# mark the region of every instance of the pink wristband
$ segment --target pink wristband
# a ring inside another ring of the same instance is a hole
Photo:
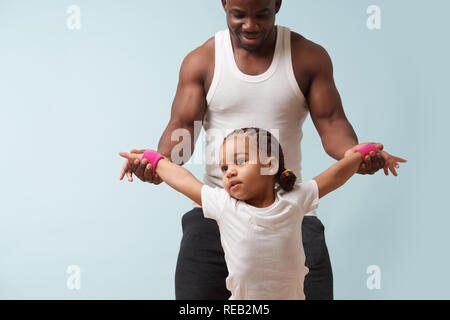
[[[374,144],[367,144],[360,148],[354,151],[354,152],[358,152],[361,154],[362,158],[363,162],[364,161],[366,156],[369,155],[370,152],[373,151],[378,154],[379,150]]]
[[[163,159],[164,157],[158,153],[150,150],[147,150],[143,153],[142,158],[142,159],[146,159],[152,165],[153,175],[154,176],[156,171],[156,167],[159,160]]]

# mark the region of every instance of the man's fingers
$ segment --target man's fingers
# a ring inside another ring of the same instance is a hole
[[[377,171],[382,168],[384,167],[384,161],[380,154],[378,153],[372,158],[373,160],[373,170]]]
[[[153,175],[153,169],[151,164],[147,164],[144,171],[144,177],[145,181],[151,182],[152,183],[154,178]]]
[[[372,175],[385,166],[385,161],[383,157],[382,158],[381,150],[384,146],[381,144],[375,144],[380,151],[380,152],[371,151],[364,159],[364,161],[361,165],[359,171],[360,174],[368,174]]]
[[[359,172],[359,173],[364,175],[365,173],[366,175],[366,166],[364,162],[363,162],[360,167]]]
[[[369,174],[373,174],[372,173],[373,170],[375,165],[374,156],[377,154],[373,151],[371,151],[366,157],[367,170]]]
[[[158,176],[157,175],[155,180],[157,181],[154,181],[154,184],[160,184],[162,181],[162,179]]]
[[[134,172],[136,176],[140,179],[145,182],[146,181],[144,177],[144,173],[145,167],[146,166],[148,161],[146,159],[142,159],[138,164],[138,166],[135,172]]]
[[[366,171],[369,172],[370,172],[372,168],[372,163],[371,158],[368,154],[365,158],[365,163]]]
[[[131,171],[134,173],[135,173],[139,166],[140,161],[138,159],[134,159],[136,160],[132,161],[130,167],[131,167]]]
[[[129,171],[128,170],[127,175],[129,182],[133,182],[132,173],[133,172]]]

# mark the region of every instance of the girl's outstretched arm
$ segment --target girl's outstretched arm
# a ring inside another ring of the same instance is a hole
[[[158,161],[156,168],[156,172],[161,179],[174,189],[182,193],[201,206],[201,190],[203,186],[203,183],[197,179],[195,177],[191,172],[180,166],[173,163],[164,156],[162,159]],[[132,162],[136,159],[142,160],[142,155],[136,154],[131,154],[124,152],[119,152],[119,155],[131,161]]]
[[[345,182],[357,172],[362,162],[362,156],[358,153],[353,153],[343,158],[339,161],[334,164],[324,172],[314,178],[318,186],[319,194],[319,199],[343,185]]]
[[[361,153],[354,151],[368,144],[364,143],[356,146],[350,149],[345,153],[345,157],[333,165],[323,173],[314,178],[317,183],[319,191],[319,198],[320,198],[340,187],[358,171],[361,164],[363,162]],[[378,152],[372,151],[370,153],[371,157],[377,154],[384,158],[386,165],[385,170],[385,174],[388,167],[394,174],[395,168],[399,167],[398,162],[406,162],[406,160],[398,157],[392,156],[385,152],[380,150],[376,151]]]

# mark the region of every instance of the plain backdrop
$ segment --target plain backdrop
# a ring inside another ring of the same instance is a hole
[[[118,181],[123,161],[116,153],[134,148],[155,148],[169,118],[181,63],[186,55],[226,26],[225,14],[219,0],[163,1],[76,0],[72,2],[57,0],[26,1],[0,0],[0,230],[0,299],[173,299],[175,266],[181,238],[181,216],[192,208],[191,201],[164,184],[156,186],[138,181]],[[372,176],[355,176],[343,187],[321,201],[317,213],[324,225],[334,274],[335,299],[449,299],[449,254],[448,165],[449,71],[448,13],[449,1],[327,0],[284,0],[276,22],[325,47],[333,61],[335,79],[346,113],[360,140],[383,142],[387,152],[409,159],[400,169],[398,177],[384,175],[382,171]],[[335,163],[324,151],[309,115],[303,128],[303,179],[310,179]],[[81,28],[73,31],[67,27],[67,7],[74,4],[81,9]],[[378,5],[381,11],[381,30],[370,30],[366,25],[369,5]],[[80,290],[69,290],[67,267],[77,265],[82,273]],[[381,288],[370,290],[367,285],[368,266],[377,266],[381,273]],[[204,167],[191,161],[185,167],[201,179]],[[198,140],[196,153],[202,152]]]

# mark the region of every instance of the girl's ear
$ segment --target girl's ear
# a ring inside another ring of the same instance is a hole
[[[279,167],[279,163],[277,159],[275,157],[271,156],[266,159],[265,164],[261,166],[261,175],[276,175],[278,171]]]

